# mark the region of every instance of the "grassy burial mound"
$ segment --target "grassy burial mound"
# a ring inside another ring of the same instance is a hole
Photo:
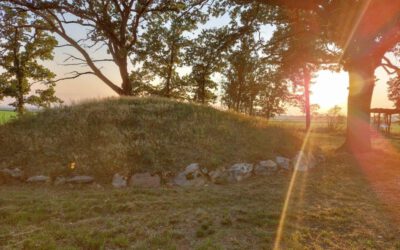
[[[0,126],[0,167],[19,168],[29,175],[42,174],[51,176],[81,174],[91,175],[103,181],[110,180],[115,172],[125,173],[170,171],[176,173],[190,163],[197,162],[202,166],[211,169],[239,162],[253,162],[270,158],[276,155],[292,156],[299,147],[299,142],[289,131],[273,126],[268,126],[266,121],[228,112],[220,111],[210,107],[184,103],[164,99],[146,98],[117,98],[83,103],[78,105],[43,111],[34,116],[28,116]]]

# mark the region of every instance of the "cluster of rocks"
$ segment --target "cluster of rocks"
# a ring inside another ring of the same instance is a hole
[[[155,174],[153,175],[149,173],[137,173],[128,178],[117,173],[118,174],[115,174],[112,181],[112,185],[117,188],[123,188],[129,186],[136,187],[153,188],[160,187],[161,185],[161,179],[159,175]]]
[[[26,177],[23,171],[18,168],[10,169],[11,168],[0,169],[0,179],[10,182],[15,181],[31,183],[53,183],[54,185],[71,184],[89,184],[94,183],[95,179],[91,176],[87,176],[81,175],[83,176],[63,177],[57,177],[54,181],[48,176],[42,175],[38,175]]]
[[[267,160],[261,161],[255,164],[247,163],[237,163],[227,168],[223,167],[210,171],[206,168],[202,168],[198,163],[193,163],[189,165],[181,172],[174,176],[161,175],[146,173],[136,173],[130,176],[126,176],[116,173],[113,177],[112,182],[112,186],[116,188],[133,187],[156,188],[164,184],[168,186],[193,187],[205,186],[211,183],[217,184],[232,183],[239,182],[253,176],[258,176],[269,175],[281,171],[307,171],[313,168],[324,160],[323,154],[320,151],[316,152],[305,152],[299,151],[292,160],[278,155],[274,160]],[[23,172],[19,168],[11,169],[8,168],[0,170],[0,176],[30,183],[53,183],[54,185],[73,184],[90,184],[95,182],[95,179],[91,176],[58,177],[53,181],[49,176],[39,175],[25,178]]]
[[[206,168],[202,168],[198,163],[193,163],[189,165],[181,172],[174,176],[161,178],[159,175],[152,175],[148,173],[138,173],[133,175],[129,178],[123,176],[115,173],[112,184],[114,187],[121,188],[129,186],[140,187],[159,187],[163,183],[169,186],[192,187],[198,187],[207,185],[211,183],[216,184],[235,183],[247,179],[252,176],[263,176],[283,171],[285,172],[293,170],[302,172],[307,171],[313,168],[318,164],[324,161],[324,158],[321,152],[317,153],[310,153],[299,152],[292,160],[281,156],[276,156],[275,161],[269,160],[261,161],[255,164],[247,163],[237,163],[227,168],[223,167],[210,171]]]

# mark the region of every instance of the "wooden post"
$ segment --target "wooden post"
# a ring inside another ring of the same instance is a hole
[[[378,114],[378,118],[377,127],[377,131],[380,131],[380,127],[381,129],[380,124],[380,118],[381,114],[379,112]]]

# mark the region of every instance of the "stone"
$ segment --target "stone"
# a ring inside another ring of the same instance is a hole
[[[188,179],[183,173],[179,173],[174,179],[173,182],[175,185],[183,187],[195,187],[204,186],[207,182],[206,178],[201,176],[194,178]]]
[[[277,156],[276,158],[276,162],[280,168],[287,170],[290,170],[290,159],[280,156]]]
[[[127,186],[127,181],[126,177],[123,176],[118,173],[117,173],[113,176],[112,185],[116,188],[123,188]]]
[[[62,185],[66,183],[66,178],[62,177],[57,177],[54,182],[54,185],[58,185],[56,186],[61,185]]]
[[[189,165],[188,165],[183,172],[181,172],[173,179],[173,183],[178,186],[186,187],[193,186],[202,186],[206,184],[207,183],[207,179],[205,175],[201,169],[198,163],[193,163]]]
[[[34,176],[30,177],[25,181],[32,183],[45,183],[50,181],[50,177],[41,175],[37,176]]]
[[[228,175],[224,168],[217,168],[217,169],[210,171],[208,175],[210,179],[211,182],[217,184],[222,184],[227,182],[228,176]]]
[[[278,167],[278,164],[271,160],[266,160],[268,161],[261,161],[256,165],[254,169],[254,173],[257,175],[267,175],[271,173],[272,172],[277,171]]]
[[[132,175],[129,181],[129,186],[147,188],[153,188],[160,187],[161,185],[161,180],[160,176],[156,175],[152,175],[149,173],[138,173],[133,175]]]
[[[238,182],[243,180],[246,179],[252,175],[253,167],[253,165],[248,163],[237,163],[233,165],[226,171],[229,173],[228,180],[231,182]]]
[[[4,173],[5,172],[0,171],[0,185],[7,184],[16,184],[20,182],[20,180],[15,178],[14,178],[8,174]]]
[[[200,170],[200,167],[198,163],[193,163],[189,165],[185,168],[185,172],[187,173],[191,173],[196,172]]]
[[[293,159],[294,167],[295,171],[305,172],[306,171],[313,168],[317,165],[318,161],[316,157],[310,152],[299,151]]]
[[[66,179],[65,183],[78,184],[89,184],[94,182],[94,178],[90,176],[74,176],[74,177]]]
[[[2,168],[1,172],[9,176],[17,179],[21,179],[23,176],[23,171],[22,171],[18,168],[11,169],[7,168],[3,169]]]

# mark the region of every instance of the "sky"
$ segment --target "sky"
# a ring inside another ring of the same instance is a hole
[[[319,71],[311,88],[312,93],[311,97],[311,103],[319,104],[321,108],[319,113],[324,113],[333,106],[338,105],[342,107],[342,110],[346,110],[348,81],[348,76],[347,72],[336,73],[327,71]],[[57,84],[56,89],[56,95],[63,100],[66,105],[74,104],[84,100],[101,98],[113,96],[117,96],[114,92],[99,79],[95,76],[91,75],[85,75],[75,79],[62,81]],[[63,47],[65,48],[56,48],[55,53],[54,60],[45,62],[44,65],[57,74],[58,79],[64,77],[70,72],[74,70],[81,71],[85,71],[85,68],[73,66],[73,67],[63,65],[64,61],[68,56],[68,54],[79,55],[73,48]],[[393,104],[387,99],[386,82],[388,78],[386,74],[381,68],[375,72],[378,79],[375,89],[372,103],[372,107],[377,107],[392,108]],[[120,82],[118,70],[116,66],[111,63],[101,63],[101,69],[105,75],[115,82]],[[198,28],[202,29],[207,28],[220,27],[229,23],[229,18],[226,16],[218,18],[214,18]],[[78,39],[84,35],[85,31],[82,27],[75,25],[69,25],[66,30],[74,37]],[[263,38],[268,39],[273,34],[273,26],[265,26],[261,31]],[[93,54],[95,59],[109,58],[104,49],[96,51],[92,50],[90,54]],[[287,111],[287,115],[297,115],[301,114],[300,109],[293,107],[288,107]],[[1,107],[6,106],[11,100],[7,98],[0,102]],[[180,73],[184,73],[191,72],[189,68],[182,68]],[[66,44],[60,37],[56,37],[60,45]],[[198,31],[188,35],[195,37]],[[214,77],[218,80],[218,75]]]

